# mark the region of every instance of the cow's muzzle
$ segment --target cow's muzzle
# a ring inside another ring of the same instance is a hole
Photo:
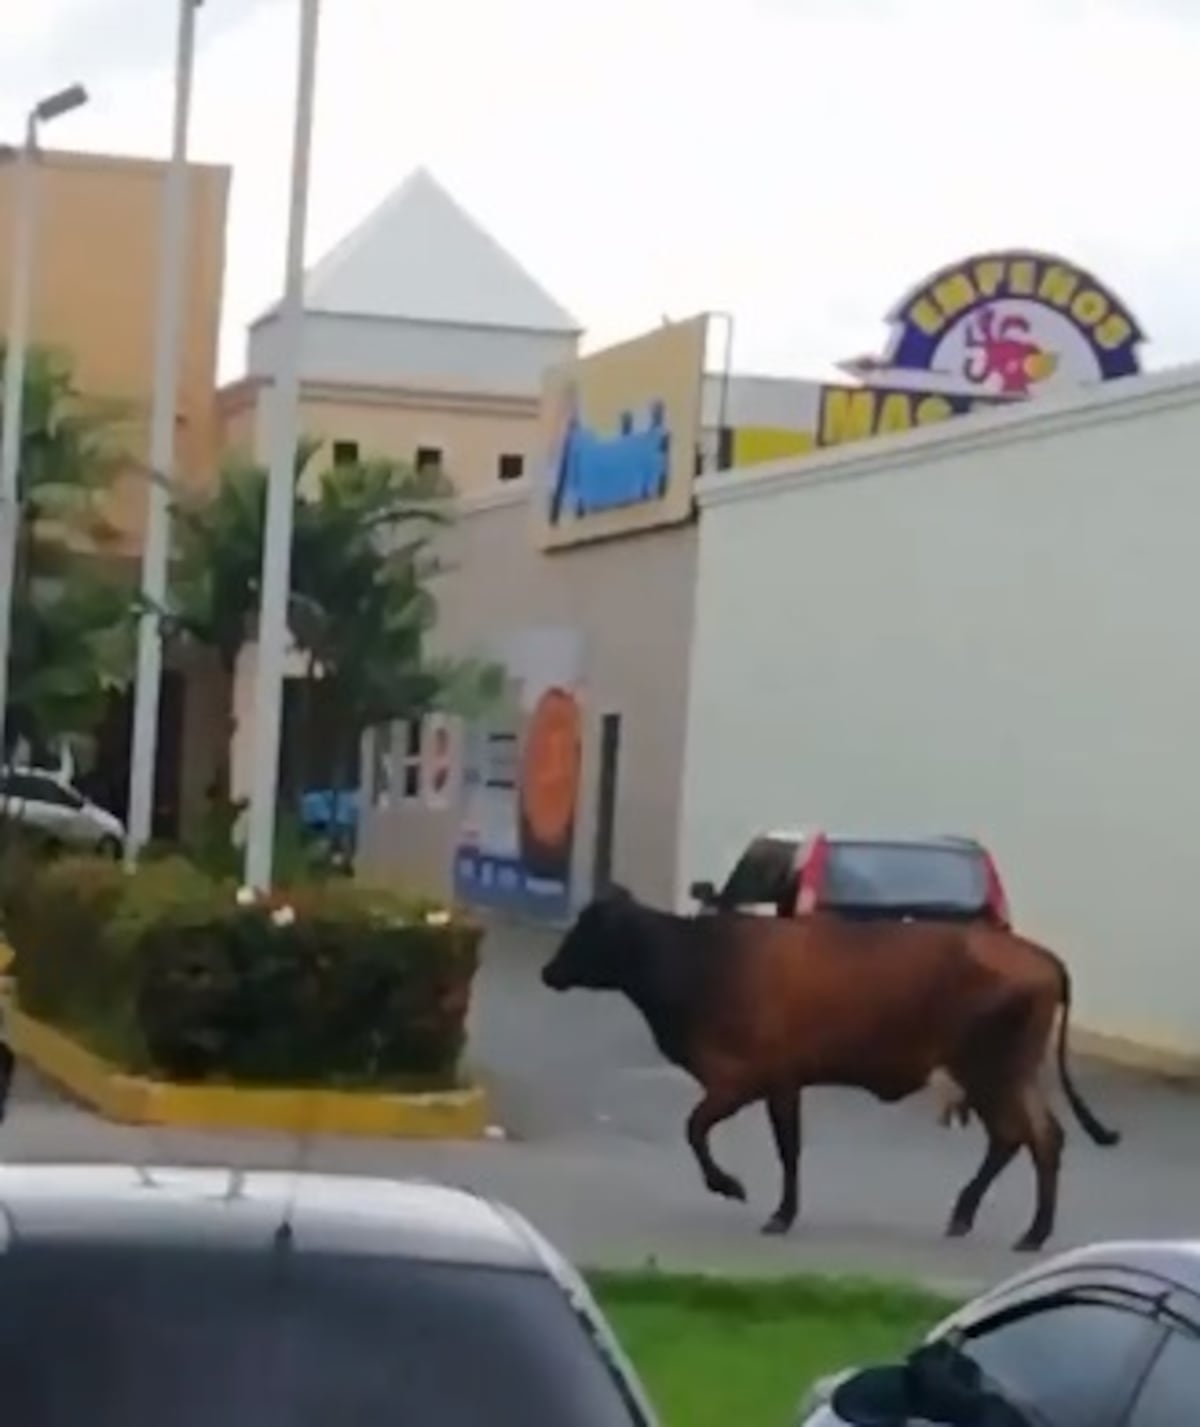
[[[541,974],[541,980],[547,988],[556,991],[562,991],[568,988],[569,982],[563,970],[555,963],[551,962],[544,967]]]

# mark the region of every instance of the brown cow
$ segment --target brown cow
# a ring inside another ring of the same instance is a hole
[[[708,1143],[711,1128],[753,1101],[764,1100],[782,1167],[782,1199],[763,1232],[784,1233],[792,1226],[799,1208],[800,1097],[803,1087],[823,1084],[861,1087],[887,1103],[902,1100],[948,1074],[983,1125],[989,1141],[981,1166],[956,1199],[947,1233],[968,1234],[985,1192],[1022,1146],[1028,1148],[1036,1168],[1036,1212],[1017,1248],[1039,1249],[1053,1231],[1064,1133],[1038,1082],[1057,1015],[1057,1063],[1067,1099],[1084,1130],[1099,1145],[1115,1145],[1120,1137],[1097,1120],[1072,1083],[1065,1057],[1071,986],[1064,963],[1046,949],[995,928],[926,922],[857,924],[824,914],[791,921],[730,914],[685,918],[643,907],[618,887],[585,908],[541,974],[545,986],[560,991],[575,988],[622,991],[643,1015],[661,1052],[697,1079],[705,1094],[687,1119],[686,1134],[708,1189],[723,1197],[745,1200],[744,1186],[714,1162]]]

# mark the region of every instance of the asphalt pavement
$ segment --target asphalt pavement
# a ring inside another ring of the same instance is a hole
[[[544,933],[498,927],[488,936],[472,1028],[471,1058],[493,1092],[497,1137],[475,1144],[366,1143],[317,1134],[305,1141],[248,1135],[216,1135],[112,1126],[67,1103],[27,1073],[21,1077],[9,1122],[0,1128],[0,1160],[64,1159],[304,1168],[443,1178],[506,1200],[531,1217],[558,1245],[583,1264],[645,1264],[723,1272],[783,1273],[813,1267],[910,1276],[967,1290],[1026,1264],[1008,1248],[1032,1213],[1033,1173],[1024,1160],[1009,1168],[986,1205],[972,1239],[947,1242],[940,1233],[954,1195],[976,1166],[983,1144],[977,1128],[942,1130],[927,1099],[886,1107],[856,1092],[820,1090],[806,1094],[802,1219],[788,1239],[763,1239],[757,1230],[778,1196],[778,1170],[764,1115],[754,1107],[714,1134],[715,1153],[749,1187],[749,1206],[717,1200],[704,1191],[682,1138],[682,1120],[695,1096],[685,1076],[664,1065],[634,1011],[613,995],[545,992],[536,975],[552,944]],[[1095,1148],[1069,1120],[1058,1234],[1050,1249],[1095,1239],[1200,1234],[1200,1094],[1080,1061],[1077,1078],[1099,1114],[1124,1132],[1116,1149]]]

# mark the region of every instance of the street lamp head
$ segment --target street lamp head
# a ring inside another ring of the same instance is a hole
[[[33,110],[33,117],[39,122],[48,122],[83,106],[88,102],[89,94],[82,84],[74,84],[40,100]]]

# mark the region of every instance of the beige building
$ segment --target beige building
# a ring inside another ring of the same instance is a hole
[[[464,496],[487,492],[521,477],[535,449],[541,383],[544,370],[576,352],[580,326],[423,170],[418,170],[306,274],[301,362],[301,428],[326,442],[331,460],[378,455],[442,466]],[[264,455],[268,451],[271,388],[278,334],[278,310],[273,305],[248,330],[245,376],[219,393],[225,445]]]
[[[135,459],[146,459],[153,384],[154,332],[165,163],[116,156],[44,151],[38,166],[38,222],[31,332],[33,343],[67,353],[83,395],[119,403],[127,417],[114,435]],[[189,216],[178,393],[177,455],[179,475],[192,482],[212,478],[219,439],[214,400],[230,173],[228,166],[190,165]],[[134,557],[140,552],[146,505],[146,481],[132,474],[118,484],[109,515],[119,533],[121,553]],[[17,167],[12,161],[0,165],[0,275],[10,273]],[[7,297],[0,307],[0,324],[7,322]]]
[[[138,466],[148,458],[149,422],[153,394],[154,334],[166,164],[144,159],[43,150],[36,170],[37,236],[31,316],[31,342],[69,357],[77,386],[85,397],[113,403],[122,416],[110,432],[113,440],[130,458],[130,470],[118,478],[105,513],[115,532],[110,554],[134,567],[142,548],[149,486]],[[225,258],[226,216],[231,174],[228,166],[189,165],[189,207],[177,402],[176,475],[190,485],[212,480],[217,469],[220,438],[215,399],[217,353]],[[155,824],[161,834],[177,829],[182,804],[196,801],[213,762],[214,707],[220,710],[220,692],[205,678],[186,678],[175,664],[166,671],[161,702]],[[114,698],[100,730],[91,793],[121,815],[127,795],[132,694]],[[0,324],[6,323],[18,170],[11,160],[0,165]]]

